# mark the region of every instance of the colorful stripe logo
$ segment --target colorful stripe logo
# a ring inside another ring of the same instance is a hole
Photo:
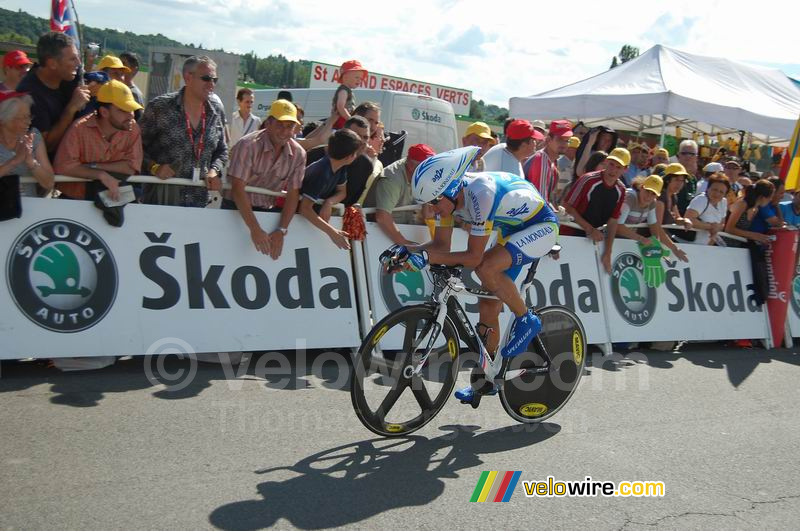
[[[512,495],[521,475],[521,471],[483,471],[470,500],[470,502],[508,502]]]

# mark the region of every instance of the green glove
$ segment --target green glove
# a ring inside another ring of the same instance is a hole
[[[643,263],[643,270],[645,283],[650,287],[656,288],[664,283],[666,275],[661,259],[670,256],[670,250],[663,247],[656,237],[651,237],[650,243],[644,244],[639,243],[639,247]]]

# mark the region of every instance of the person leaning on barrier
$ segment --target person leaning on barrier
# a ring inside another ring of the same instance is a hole
[[[681,260],[687,263],[688,259],[684,252],[678,248],[664,230],[656,217],[656,201],[662,190],[663,184],[662,178],[654,174],[646,178],[638,177],[632,182],[632,188],[626,190],[626,196],[618,219],[610,219],[608,223],[609,233],[606,244],[606,249],[611,249],[616,235],[635,240],[644,245],[649,242],[649,238],[626,225],[647,224],[651,236],[655,236]]]
[[[65,34],[56,32],[42,34],[37,43],[37,53],[38,61],[20,82],[16,90],[29,93],[34,100],[32,125],[40,131],[45,141],[48,154],[53,156],[64,134],[73,121],[76,115],[89,101],[89,89],[80,84],[79,70],[81,62],[79,54],[72,38]]]
[[[611,223],[619,219],[626,192],[621,177],[630,160],[630,153],[625,148],[615,148],[601,164],[603,169],[585,174],[574,183],[562,202],[567,212],[583,230],[582,232],[570,227],[562,227],[561,234],[578,235],[585,234],[587,238],[595,242],[604,241],[604,234],[599,228],[608,223],[606,239],[613,241],[616,223]],[[607,272],[611,271],[611,246],[606,243],[601,260]]]
[[[0,92],[0,219],[8,219],[19,216],[19,195],[36,196],[35,184],[19,185],[19,176],[32,176],[43,189],[50,190],[53,186],[53,170],[48,159],[42,135],[34,127],[30,129],[32,98],[25,93],[13,92]]]
[[[129,88],[122,81],[112,80],[100,87],[97,93],[98,109],[96,113],[79,119],[69,128],[60,145],[54,161],[54,167],[57,173],[99,182],[108,190],[111,198],[117,201],[119,194],[119,180],[140,172],[143,156],[140,130],[134,119],[134,112],[142,108],[135,100]],[[87,194],[87,185],[83,183],[61,183],[56,186],[66,196],[73,199],[93,199],[93,193]]]
[[[328,236],[339,249],[350,250],[348,234],[344,231],[336,229],[329,223],[333,205],[341,202],[346,197],[347,174],[346,169],[360,154],[366,142],[352,130],[345,128],[335,131],[329,138],[326,155],[306,168],[302,186],[299,213]]]
[[[375,186],[376,210],[375,219],[384,234],[395,244],[406,245],[414,243],[404,237],[397,227],[396,223],[406,224],[415,222],[416,212],[411,211],[392,213],[395,208],[417,204],[413,200],[411,179],[418,165],[436,153],[431,147],[424,144],[416,144],[409,148],[407,156],[384,168],[382,175],[376,180]]]
[[[140,123],[144,153],[144,167],[152,175],[164,180],[174,177],[195,180],[205,179],[205,186],[177,186],[148,184],[144,186],[145,203],[202,208],[208,204],[208,190],[220,191],[222,187],[220,174],[228,159],[228,154],[224,130],[224,110],[215,98],[211,97],[218,81],[216,63],[207,56],[193,56],[185,59],[182,70],[185,86],[178,91],[157,97],[148,103]]]
[[[722,173],[714,173],[704,179],[704,191],[693,198],[686,211],[685,216],[696,230],[693,243],[711,245],[726,245],[719,235],[724,229],[727,212],[727,201],[726,196],[730,188],[729,179]]]
[[[771,209],[771,214],[776,217],[780,225],[784,225],[785,221],[783,215],[780,205],[786,190],[784,181],[780,177],[774,176],[766,179],[775,186],[775,191],[768,207]]]
[[[252,242],[259,252],[269,255],[276,260],[280,257],[289,225],[296,212],[306,164],[306,152],[293,138],[295,127],[298,123],[295,105],[285,100],[275,100],[271,105],[263,129],[243,137],[234,146],[231,152],[231,159],[227,174],[231,184],[231,191],[226,193],[223,208],[237,208],[249,230]],[[253,211],[272,212],[281,212],[278,227],[269,234],[263,230]],[[287,191],[286,199],[261,194],[247,193],[245,186],[259,187],[276,192]]]
[[[691,227],[691,222],[684,218],[678,207],[677,198],[677,194],[685,185],[688,174],[682,164],[678,163],[672,163],[665,168],[663,177],[664,187],[657,204],[657,215],[659,223],[663,225],[682,224],[689,230]]]

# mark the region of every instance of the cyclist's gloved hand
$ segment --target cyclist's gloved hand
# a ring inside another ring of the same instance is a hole
[[[663,247],[656,237],[651,237],[650,242],[646,244],[639,243],[639,248],[643,263],[643,270],[645,283],[650,287],[656,288],[664,283],[666,275],[661,260],[671,254],[669,250]]]
[[[414,252],[409,251],[406,246],[397,244],[392,246],[381,254],[379,259],[385,271],[392,272],[405,268],[415,271],[419,271],[427,265],[428,261],[427,256],[427,252],[423,250]]]

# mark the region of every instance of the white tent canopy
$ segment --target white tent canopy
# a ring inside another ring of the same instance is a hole
[[[620,129],[661,135],[663,125],[680,125],[686,132],[729,133],[741,130],[754,133],[761,142],[777,143],[788,142],[800,114],[800,88],[778,69],[760,68],[724,59],[694,55],[657,45],[636,58],[599,75],[530,97],[514,97],[510,99],[510,116],[517,118],[549,120],[564,118],[583,121],[590,126],[598,122]]]

